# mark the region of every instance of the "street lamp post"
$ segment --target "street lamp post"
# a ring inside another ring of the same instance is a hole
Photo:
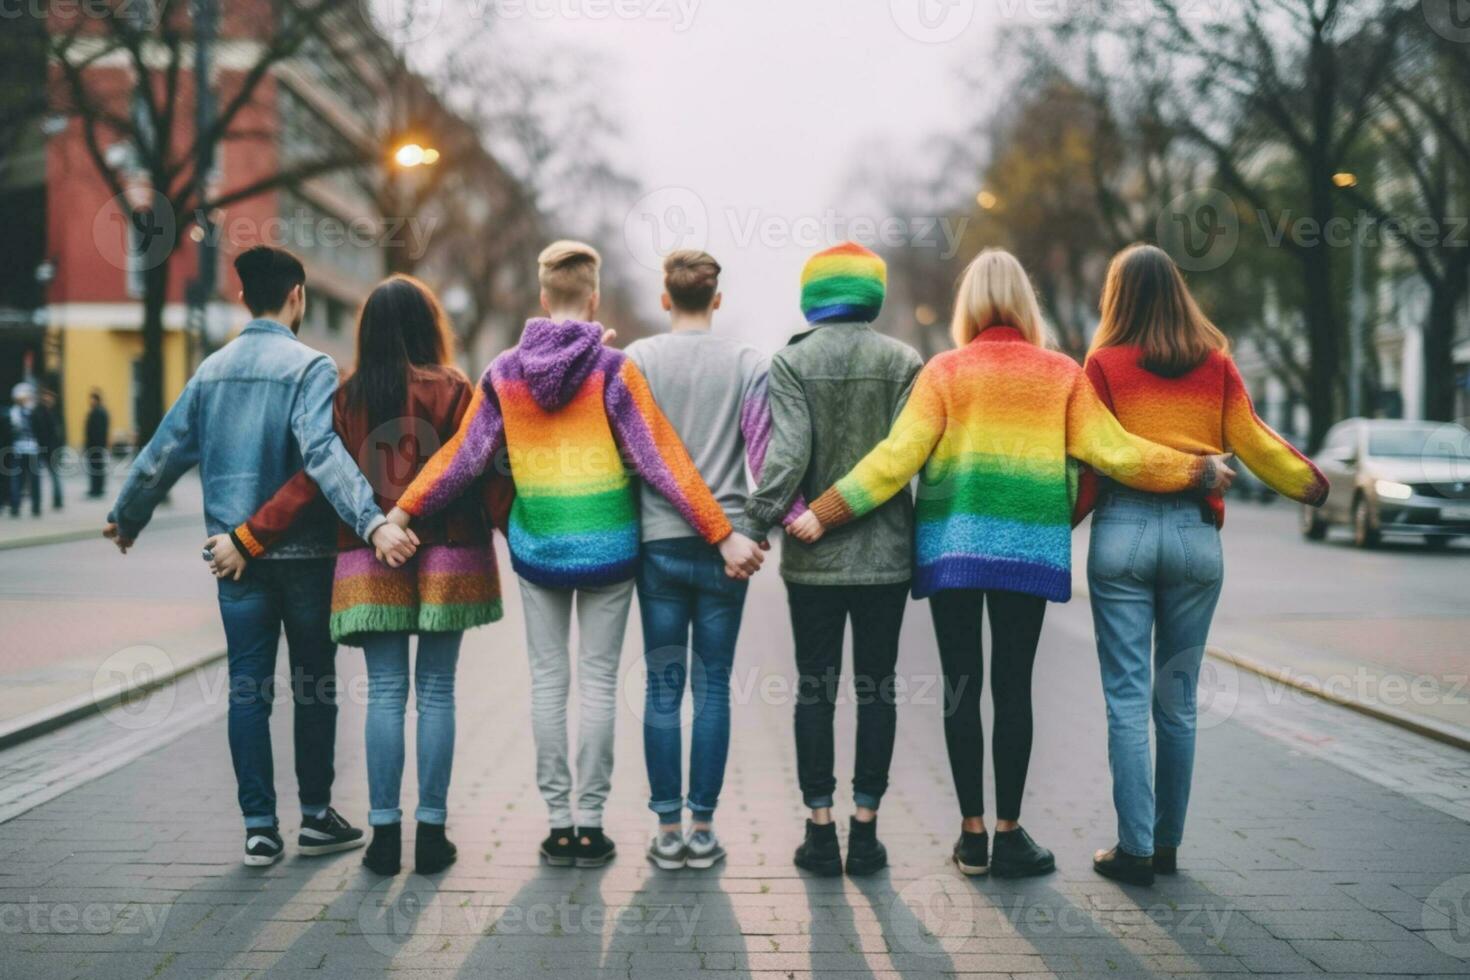
[[[1362,384],[1365,356],[1363,336],[1366,324],[1366,301],[1364,293],[1364,260],[1362,236],[1354,224],[1353,231],[1352,280],[1350,307],[1349,338],[1349,359],[1348,412],[1350,417],[1359,417],[1363,414]],[[1358,178],[1354,173],[1341,172],[1334,175],[1333,182],[1338,189],[1347,190],[1357,186]]]

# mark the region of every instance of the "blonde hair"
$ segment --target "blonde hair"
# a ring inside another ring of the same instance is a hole
[[[569,240],[560,240],[546,247],[538,258],[540,286],[552,307],[571,306],[585,303],[599,291],[600,255],[596,249],[585,243]]]
[[[699,250],[677,250],[668,255],[664,261],[665,287],[675,308],[685,312],[702,313],[709,309],[719,288],[719,278],[723,268],[709,253]]]
[[[1023,267],[1015,255],[1000,249],[985,249],[966,268],[959,284],[950,334],[957,347],[965,347],[985,328],[1002,325],[1014,327],[1032,344],[1043,347],[1048,345],[1048,333],[1035,292]]]
[[[1172,258],[1157,246],[1138,244],[1119,252],[1109,266],[1101,304],[1101,322],[1092,342],[1091,352],[1114,346],[1135,345],[1140,349],[1142,367],[1164,377],[1181,377],[1202,363],[1213,351],[1229,352],[1229,340],[1200,309]]]

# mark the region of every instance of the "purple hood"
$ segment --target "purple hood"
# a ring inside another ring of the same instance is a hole
[[[562,408],[575,396],[589,376],[597,369],[606,349],[602,343],[603,328],[599,324],[574,321],[554,322],[543,317],[527,321],[517,353],[520,371],[534,400],[544,410],[550,411]]]

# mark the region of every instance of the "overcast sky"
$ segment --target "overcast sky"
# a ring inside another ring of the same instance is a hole
[[[725,307],[716,326],[771,351],[799,325],[798,278],[806,254],[855,230],[840,219],[882,220],[847,182],[865,150],[879,144],[899,155],[919,153],[927,136],[959,125],[992,107],[965,105],[959,68],[985,56],[1000,20],[1027,13],[1027,0],[523,0],[500,0],[496,10],[505,39],[523,35],[538,49],[568,43],[608,58],[605,96],[626,130],[627,168],[652,194],[627,220],[625,241],[596,243],[606,250],[624,248],[648,267],[649,304],[657,300],[656,253],[676,244],[708,247],[724,265]]]

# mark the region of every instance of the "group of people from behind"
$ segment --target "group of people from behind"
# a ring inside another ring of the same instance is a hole
[[[898,636],[910,597],[929,600],[943,676],[945,735],[961,818],[953,859],[963,874],[1044,875],[1056,861],[1019,823],[1032,742],[1031,679],[1047,603],[1071,598],[1071,527],[1096,508],[1088,571],[1109,725],[1119,843],[1094,857],[1099,873],[1139,883],[1175,866],[1194,758],[1194,688],[1223,571],[1218,537],[1233,452],[1274,488],[1310,504],[1326,496],[1320,474],[1255,416],[1221,333],[1203,316],[1167,254],[1138,245],[1112,263],[1098,338],[1085,367],[1051,348],[1036,296],[1019,261],[998,249],[978,255],[961,280],[952,326],[955,349],[930,360],[874,329],[887,292],[884,260],[854,242],[818,253],[801,274],[802,329],[773,358],[713,331],[722,268],[707,252],[669,255],[662,299],[672,330],[618,350],[598,321],[600,256],[581,242],[556,242],[539,257],[542,311],[474,385],[453,366],[452,337],[432,291],[405,275],[384,281],[363,304],[355,368],[340,386],[331,360],[294,340],[306,302],[304,268],[282,249],[252,248],[235,262],[253,319],[237,339],[204,362],[135,464],[105,532],[126,551],[171,483],[196,462],[202,468],[209,535],[204,554],[218,580],[231,675],[230,742],[246,826],[246,864],[272,864],[281,854],[268,731],[277,640],[286,629],[294,687],[302,853],[360,847],[364,835],[331,808],[336,643],[363,647],[367,669],[368,869],[390,875],[401,867],[404,724],[410,687],[418,704],[415,868],[441,871],[457,854],[445,831],[455,732],[454,676],[464,630],[499,620],[503,609],[492,532],[504,533],[524,610],[537,781],[551,824],[539,853],[549,865],[599,867],[617,853],[602,821],[614,770],[613,736],[625,625],[636,592],[645,647],[644,755],[656,828],[646,854],[659,868],[710,867],[726,855],[714,826],[731,739],[730,679],[749,578],[761,568],[775,527],[787,528],[781,559],[796,650],[794,725],[799,787],[810,817],[794,863],[815,875],[872,874],[888,863],[876,826],[893,756]],[[858,728],[846,855],[837,836],[834,721],[849,621]],[[996,791],[992,845],[983,790],[982,614],[990,609]],[[577,620],[578,743],[574,754],[567,734],[573,617]],[[680,711],[693,698],[687,779]],[[1158,729],[1158,762],[1149,761],[1149,717]]]

